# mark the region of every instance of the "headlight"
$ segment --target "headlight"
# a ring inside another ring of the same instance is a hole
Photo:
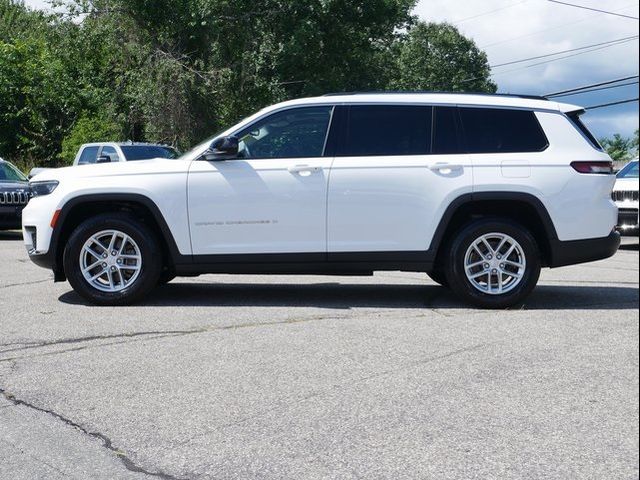
[[[32,193],[34,197],[41,196],[49,195],[55,190],[59,183],[58,181],[40,181],[36,182],[30,182],[30,188]]]

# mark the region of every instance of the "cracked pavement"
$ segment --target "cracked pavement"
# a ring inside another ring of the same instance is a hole
[[[522,310],[494,312],[469,309],[421,274],[388,272],[369,277],[251,276],[209,275],[191,279],[179,279],[159,289],[142,305],[116,308],[87,306],[65,283],[53,284],[50,273],[30,264],[18,234],[0,233],[0,479],[140,479],[279,479],[436,478],[440,479],[579,478],[638,478],[638,239],[628,239],[615,257],[598,263],[544,271],[538,287]]]

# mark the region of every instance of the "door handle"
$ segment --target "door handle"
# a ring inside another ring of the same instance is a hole
[[[445,170],[453,171],[456,170],[460,170],[464,168],[463,165],[458,164],[442,163],[437,163],[428,167],[430,168],[429,169],[433,171],[438,172]]]
[[[291,173],[313,173],[318,172],[322,170],[322,167],[318,166],[304,165],[296,165],[288,167],[288,171]]]

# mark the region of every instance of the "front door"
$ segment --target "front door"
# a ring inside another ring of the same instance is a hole
[[[193,255],[292,253],[326,253],[326,207],[328,178],[331,159],[323,155],[333,107],[329,106],[291,108],[272,113],[235,133],[241,142],[238,159],[219,161],[196,160],[192,163],[188,180],[188,202]]]

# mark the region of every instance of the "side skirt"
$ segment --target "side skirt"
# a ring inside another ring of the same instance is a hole
[[[176,274],[187,276],[197,274],[215,273],[236,274],[288,274],[370,276],[375,271],[391,271],[430,272],[433,266],[433,260],[429,252],[346,252],[338,253],[260,254],[204,255],[197,255],[190,257],[191,261],[174,265]]]

